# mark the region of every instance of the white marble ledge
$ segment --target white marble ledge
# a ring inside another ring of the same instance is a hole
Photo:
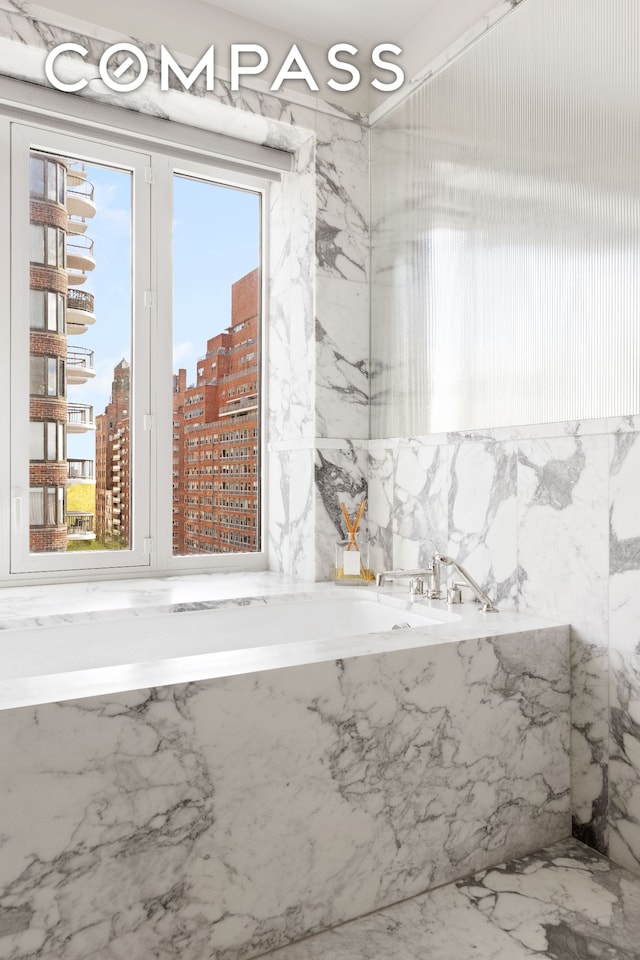
[[[0,588],[0,631],[28,630],[102,621],[120,621],[128,619],[219,608],[230,604],[245,605],[276,601],[280,603],[332,593],[343,596],[346,590],[363,598],[407,600],[406,609],[410,610],[406,585],[349,587],[338,587],[332,582],[311,582],[272,572],[215,573],[170,577],[107,580],[54,584],[43,584]],[[495,614],[483,614],[477,605],[469,602],[450,607],[444,602],[423,600],[414,605],[415,610],[453,613],[456,622],[449,625],[451,633],[441,639],[453,640],[499,635],[558,624],[547,619],[506,611]]]
[[[131,605],[127,610],[103,609],[100,619],[86,610],[41,617],[33,629],[24,629],[30,617],[18,622],[23,627],[0,634],[0,643],[9,644],[0,660],[0,710],[212,679],[450,643],[492,642],[513,635],[523,642],[536,631],[548,630],[548,642],[568,645],[569,628],[543,618],[510,612],[483,614],[477,605],[468,602],[452,609],[442,602],[410,603],[405,590],[337,587],[330,583],[293,582],[272,574],[232,574],[228,575],[144,581],[145,593],[136,588],[140,581],[123,584],[85,584],[101,597],[101,587],[111,587],[120,603],[125,592]],[[250,639],[243,649],[223,649],[179,655],[183,640],[191,631],[216,637],[222,633],[215,625],[216,610],[238,607],[237,630],[242,631],[242,611],[248,607],[272,605],[277,623],[282,604],[348,597],[393,604],[401,622],[405,612],[430,614],[435,621],[427,626],[359,633],[349,636],[306,639],[303,627],[297,636],[289,618],[281,634],[263,646],[253,646]],[[163,634],[173,636],[176,643],[155,656],[136,654],[136,642],[154,641]],[[47,667],[41,659],[75,639],[83,656],[66,661],[57,655]],[[98,665],[85,657],[85,650],[93,645],[98,652]],[[111,653],[112,641],[124,650],[120,661]],[[26,662],[29,670],[12,668],[12,658]],[[170,596],[181,598],[171,605],[158,602]],[[147,606],[134,607],[136,599]]]
[[[310,582],[267,571],[201,574],[180,576],[106,580],[52,584],[42,584],[0,588],[0,630],[30,629],[35,627],[58,625],[81,620],[85,621],[139,616],[190,609],[192,604],[209,605],[224,601],[302,593],[309,590]]]
[[[367,445],[370,452],[378,450],[397,449],[412,445],[427,446],[436,446],[447,444],[523,441],[535,439],[545,439],[633,433],[640,432],[640,415],[629,415],[627,416],[556,422],[508,427],[499,427],[461,431],[454,431],[404,437],[377,438],[369,440]]]

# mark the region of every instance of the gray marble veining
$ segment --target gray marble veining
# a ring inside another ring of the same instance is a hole
[[[0,824],[1,955],[8,960],[69,960],[80,956],[103,960],[145,955],[170,960],[247,958],[565,836],[569,829],[568,690],[567,628],[548,627],[508,636],[465,640],[254,673],[7,710],[0,713]]]
[[[640,470],[634,433],[598,434],[581,431],[578,424],[567,424],[543,437],[537,427],[530,439],[503,434],[504,440],[493,439],[490,431],[468,436],[405,438],[369,443],[372,536],[385,564],[395,567],[422,564],[439,546],[462,562],[505,611],[512,607],[571,622],[573,628],[572,777],[574,828],[578,836],[602,851],[607,850],[607,811],[609,784],[608,642],[633,649],[638,642],[637,572],[629,549],[630,568],[615,572],[616,541],[633,544],[640,533],[634,501]],[[609,471],[609,443],[615,444],[611,477]],[[609,545],[613,551],[609,577]]]

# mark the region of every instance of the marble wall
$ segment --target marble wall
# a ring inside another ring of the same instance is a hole
[[[572,623],[572,806],[574,835],[625,866],[640,873],[640,672],[640,507],[638,503],[640,416],[578,422],[370,441],[369,519],[379,565],[422,566],[436,547],[463,562],[502,607],[533,611]],[[412,190],[429,215],[435,202],[432,191],[424,189],[419,170],[409,191],[397,191],[397,151],[411,151],[416,167],[428,169],[438,153],[402,138],[402,114],[391,111],[386,178],[384,157],[373,155],[374,177],[379,170],[373,213],[372,330],[372,417],[374,436],[410,430],[409,422],[426,424],[427,410],[418,401],[440,370],[427,367],[437,352],[415,336],[415,317],[422,313],[429,291],[424,285],[424,268],[429,252],[424,245],[424,229],[414,236],[406,226],[413,212]],[[618,284],[610,255],[617,241],[609,238],[587,279],[613,288],[607,303],[611,322],[598,371],[613,340],[608,336],[623,315],[622,300],[634,305],[633,271]],[[603,54],[595,66],[615,83],[616,58],[606,59],[625,31],[624,15],[637,16],[633,3],[616,20],[609,17],[590,49],[602,44]],[[452,303],[445,301],[446,329],[440,348],[456,352],[464,329],[452,321]],[[446,375],[433,398],[443,412],[459,400]],[[605,164],[621,186],[631,152],[613,165]],[[445,56],[423,76],[433,76],[454,58]],[[599,105],[601,121],[612,123],[611,111]],[[459,55],[468,48],[471,36],[457,45]],[[627,408],[638,409],[632,392]],[[629,241],[633,262],[638,247]],[[593,124],[586,129],[586,138],[593,137]]]
[[[503,637],[455,642],[226,678],[0,711],[0,954],[4,960],[123,960],[134,956],[162,960],[242,960],[478,870],[535,850],[567,835],[569,829],[568,628],[552,627]]]
[[[640,417],[617,421],[593,421],[461,435],[370,441],[370,522],[380,559],[391,566],[422,564],[436,548],[460,560],[504,609],[520,609],[572,623],[572,804],[574,834],[623,865],[640,872],[640,608],[640,510],[636,493],[640,487]]]

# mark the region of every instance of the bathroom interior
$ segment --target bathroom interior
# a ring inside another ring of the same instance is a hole
[[[640,959],[640,341],[638,334],[640,8],[635,0],[437,0],[372,13],[361,36],[403,47],[404,87],[382,95],[365,82],[347,95],[293,81],[275,93],[262,77],[249,77],[234,91],[223,52],[226,41],[262,42],[278,57],[296,41],[318,71],[329,43],[354,40],[336,8],[183,0],[181,5],[0,0],[0,105],[62,104],[59,115],[131,129],[195,131],[207,142],[273,152],[276,173],[269,186],[263,479],[264,548],[255,562],[226,568],[54,576],[13,574],[8,532],[14,519],[9,457],[0,466],[0,643],[0,959],[10,960],[245,960],[266,955],[282,960]],[[45,90],[44,57],[59,44],[80,44],[93,65],[108,45],[125,41],[143,49],[151,66],[148,83],[131,93],[109,88],[92,75],[79,96]],[[360,587],[334,585],[336,541],[366,499],[361,527],[378,580]],[[203,39],[221,49],[214,88],[159,90],[159,43],[168,44],[186,71],[202,55]],[[436,571],[442,578],[443,600],[429,598]],[[229,640],[221,650],[209,645],[215,630]],[[12,200],[5,183],[0,200],[4,217]]]

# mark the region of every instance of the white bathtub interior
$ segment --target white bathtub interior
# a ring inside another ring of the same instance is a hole
[[[0,633],[2,649],[0,680],[16,679],[243,650],[293,643],[332,640],[401,628],[421,627],[455,621],[460,618],[450,611],[407,603],[405,599],[363,595],[361,590],[345,588],[332,594],[310,598],[271,598],[269,603],[256,600],[197,610],[76,622]]]

